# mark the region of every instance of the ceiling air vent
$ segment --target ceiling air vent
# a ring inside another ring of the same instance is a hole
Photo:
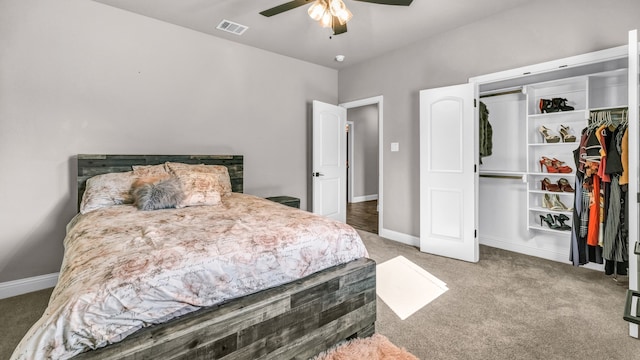
[[[217,25],[217,29],[232,33],[238,35],[242,35],[248,28],[249,27],[227,20],[222,20],[218,26]]]

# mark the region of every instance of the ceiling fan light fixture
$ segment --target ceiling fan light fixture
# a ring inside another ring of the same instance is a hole
[[[329,0],[329,8],[332,15],[338,18],[340,24],[343,25],[347,23],[353,16],[351,12],[347,8],[342,0]]]
[[[337,16],[337,13],[343,9],[347,8],[346,7],[346,6],[342,0],[329,0],[329,8],[334,16]]]
[[[343,25],[347,23],[348,21],[352,19],[353,15],[346,7],[344,9],[335,14],[335,15],[338,19],[341,25]]]
[[[320,21],[322,18],[324,13],[326,12],[327,8],[326,4],[324,0],[317,0],[308,8],[308,13],[311,18],[316,21]]]
[[[347,8],[343,0],[314,0],[307,10],[309,16],[323,27],[331,27],[333,30],[333,35],[339,35],[347,32],[347,28],[346,23],[352,19],[353,15]],[[259,13],[267,18],[308,4],[311,0],[293,0],[263,11]],[[403,6],[409,6],[413,0],[356,0],[363,2],[388,5]]]
[[[333,16],[332,16],[330,11],[325,11],[322,16],[321,20],[319,22],[322,27],[332,27],[333,23]]]
[[[334,23],[344,25],[353,17],[352,13],[347,8],[342,0],[316,0],[307,10],[309,16],[314,20],[319,22],[322,27],[333,27]]]

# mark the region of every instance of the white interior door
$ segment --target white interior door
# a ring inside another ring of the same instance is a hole
[[[640,103],[639,96],[639,57],[637,29],[629,32],[629,42],[628,46],[629,52],[628,86],[629,104],[628,148],[629,186],[628,193],[630,226],[629,227],[629,289],[637,291],[638,287],[637,257],[634,252],[636,239],[638,241],[639,231],[638,227],[639,211],[636,196],[639,192],[638,182],[639,180],[639,146],[640,142],[639,129],[639,117],[638,115]],[[638,325],[630,322],[629,335],[638,338]],[[635,307],[640,306],[640,304],[636,303],[632,314],[637,314]],[[638,300],[634,297],[634,302]]]
[[[312,182],[313,201],[312,208],[313,212],[339,221],[346,222],[346,125],[347,112],[345,108],[313,100],[313,109]]]
[[[479,248],[476,231],[476,191],[477,187],[476,164],[478,157],[476,115],[474,105],[476,89],[474,83],[420,91],[420,251],[472,262],[479,261]]]

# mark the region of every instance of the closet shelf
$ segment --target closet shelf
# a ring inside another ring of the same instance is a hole
[[[552,233],[565,235],[569,234],[570,236],[571,232],[572,231],[566,230],[559,230],[553,229],[546,227],[538,225],[529,225],[529,227],[528,228],[532,230],[544,231]]]
[[[577,109],[579,110],[566,111],[562,111],[547,113],[546,113],[531,114],[527,116],[531,119],[556,117],[567,116],[581,116],[579,115],[585,116],[585,119],[588,118],[588,111],[585,109]]]
[[[575,173],[556,173],[538,172],[530,172],[529,175],[536,176],[555,177],[574,177],[575,175]]]
[[[567,215],[571,217],[573,215],[573,211],[571,210],[560,211],[558,210],[552,210],[548,208],[540,207],[533,207],[529,209],[529,210],[537,212],[541,212],[555,214],[563,214]]]
[[[628,109],[628,106],[626,105],[622,105],[618,106],[602,107],[595,108],[591,108],[590,111],[602,111],[613,110]]]
[[[528,191],[531,193],[538,194],[549,194],[554,195],[552,194],[563,195],[569,195],[573,196],[575,194],[572,192],[555,192],[543,190],[539,190],[533,189]]]
[[[572,146],[576,147],[580,146],[578,142],[559,142],[557,143],[529,143],[528,146],[535,146],[554,147],[562,147],[570,145],[574,145]]]

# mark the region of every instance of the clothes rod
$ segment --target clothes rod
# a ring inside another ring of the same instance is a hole
[[[606,112],[610,112],[612,114],[621,114],[625,112],[628,112],[628,107],[624,106],[622,107],[609,108],[603,109],[599,109],[591,110],[590,113],[593,114]]]
[[[522,180],[523,178],[523,176],[511,175],[501,175],[485,174],[481,174],[478,176],[488,178],[507,179],[511,179]]]
[[[484,98],[488,97],[505,95],[514,94],[520,94],[522,93],[522,89],[520,88],[515,90],[510,90],[498,92],[482,94],[481,93],[480,98]]]

